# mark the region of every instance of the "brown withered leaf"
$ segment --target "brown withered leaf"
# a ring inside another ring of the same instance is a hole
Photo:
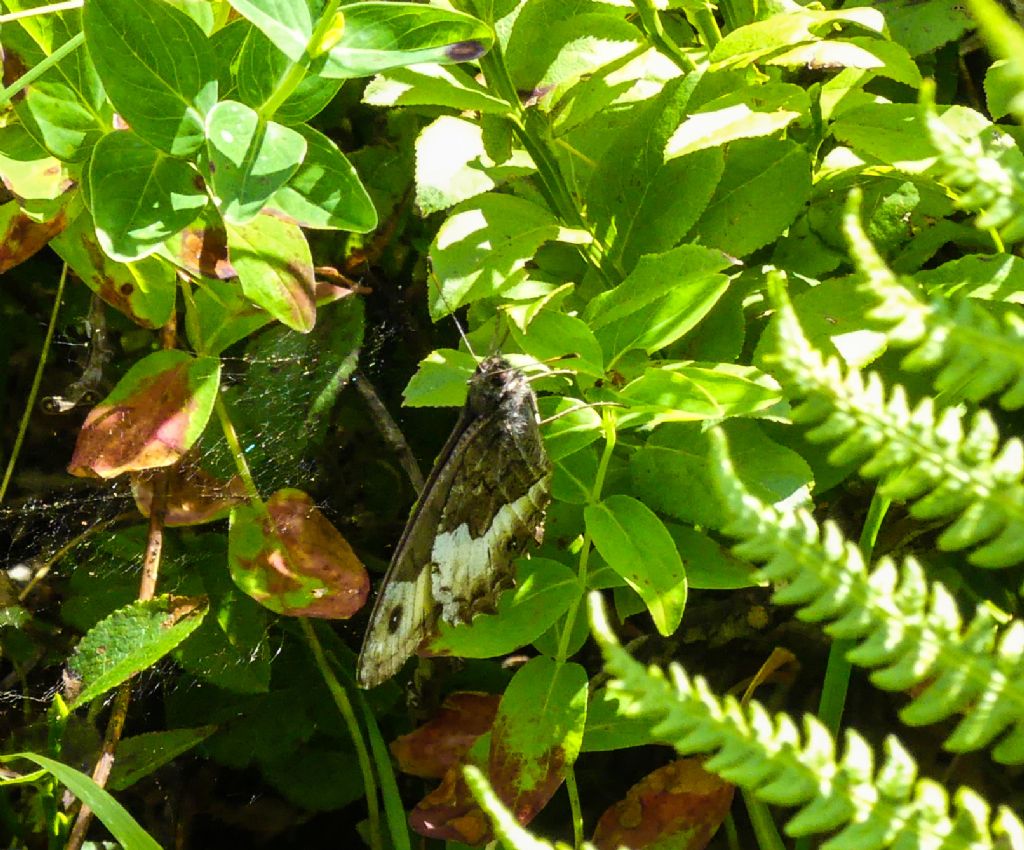
[[[631,788],[624,799],[610,807],[601,817],[594,832],[593,843],[598,850],[613,850],[621,846],[641,850],[703,850],[729,811],[735,787],[703,769],[701,759],[683,758],[657,769]]]
[[[363,607],[369,594],[370,581],[364,565],[341,534],[319,510],[308,495],[296,489],[286,488],[277,492],[267,501],[265,513],[250,505],[236,506],[231,513],[228,559],[232,578],[241,589],[264,606],[284,615],[346,619]]]
[[[202,524],[225,518],[232,507],[246,501],[247,495],[245,486],[240,477],[236,475],[226,482],[211,475],[199,467],[184,461],[160,474],[167,475],[167,488],[164,526],[188,526]],[[146,471],[130,475],[132,493],[138,510],[145,517],[149,519],[153,494],[154,471]]]
[[[462,772],[464,764],[472,764],[484,770],[489,744],[489,734],[484,734],[460,762],[453,765],[446,771],[440,785],[420,801],[409,814],[409,824],[413,831],[420,835],[438,840],[455,841],[472,846],[482,846],[494,837],[489,817],[478,805],[463,777]]]
[[[125,472],[137,471],[170,465],[178,461],[200,436],[210,417],[219,384],[220,364],[216,358],[194,356],[179,350],[164,350],[150,354],[134,365],[117,384],[111,393],[89,413],[80,431],[68,470],[72,475],[110,478]]]
[[[62,212],[47,222],[37,222],[21,212],[15,200],[0,206],[0,273],[3,273],[32,256],[63,230],[67,222],[66,215]]]
[[[425,778],[442,778],[452,767],[460,765],[476,740],[492,728],[501,695],[472,692],[455,692],[445,699],[436,716],[413,731],[394,740],[389,747],[402,772]]]

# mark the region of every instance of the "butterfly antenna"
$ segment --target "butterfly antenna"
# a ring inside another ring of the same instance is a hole
[[[455,325],[460,337],[471,355],[477,360],[479,360],[465,331],[450,305],[447,301],[439,281],[434,273],[430,272],[428,276],[429,279],[436,289],[438,296],[442,303],[446,311],[451,318]]]

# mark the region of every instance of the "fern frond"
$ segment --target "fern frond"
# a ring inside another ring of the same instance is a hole
[[[975,225],[980,229],[1002,228],[1002,237],[1007,242],[1014,242],[1024,237],[1024,156],[1011,136],[994,125],[987,126],[981,132],[967,136],[959,134],[939,118],[932,96],[933,89],[922,87],[922,106],[924,123],[933,145],[939,151],[938,166],[943,173],[944,182],[961,190],[956,204],[962,209],[976,213]]]
[[[892,345],[914,347],[900,365],[910,371],[939,368],[934,384],[937,390],[976,402],[1000,392],[999,404],[1007,410],[1024,406],[1024,321],[1011,309],[1004,309],[998,319],[985,303],[971,298],[926,298],[894,275],[878,254],[863,228],[859,213],[859,193],[851,193],[844,220],[844,228],[854,261],[866,281],[861,288],[879,301],[868,317],[889,327],[885,333]]]
[[[805,715],[802,733],[786,713],[773,716],[755,700],[744,708],[733,696],[717,697],[701,677],[691,677],[677,664],[669,668],[671,682],[659,668],[645,669],[617,643],[605,619],[599,593],[591,594],[592,629],[604,655],[607,671],[615,677],[609,686],[626,715],[650,719],[656,737],[671,742],[680,753],[714,752],[705,768],[748,790],[767,803],[800,807],[800,811],[786,824],[786,833],[796,836],[838,831],[821,846],[827,850],[873,850],[890,847],[953,850],[981,850],[998,846],[1007,850],[1024,850],[1024,824],[1009,810],[1001,807],[993,818],[989,806],[973,790],[960,788],[951,803],[942,787],[928,779],[917,779],[917,765],[894,737],[886,739],[884,762],[876,769],[872,747],[854,731],[847,731],[842,758],[837,760],[835,743],[826,728],[814,717]]]
[[[1024,558],[1024,446],[1017,438],[1006,441],[1000,449],[998,429],[988,412],[980,410],[966,429],[960,408],[936,409],[931,397],[911,408],[903,388],[897,385],[888,395],[879,375],[845,369],[837,358],[825,358],[807,340],[781,286],[771,285],[778,308],[777,315],[780,345],[771,359],[776,377],[791,396],[802,402],[792,411],[795,422],[820,423],[807,434],[809,440],[838,442],[828,457],[835,464],[859,461],[861,475],[881,478],[880,493],[890,499],[912,502],[910,512],[919,519],[955,519],[939,538],[939,546],[952,551],[980,545],[970,556],[971,562],[988,567],[1012,566]]]
[[[959,713],[964,715],[944,745],[953,752],[978,750],[1005,733],[991,755],[1003,764],[1024,764],[1024,623],[1015,622],[1000,633],[990,608],[980,605],[971,621],[964,627],[955,600],[942,584],[929,584],[918,561],[908,557],[899,569],[890,559],[883,559],[869,573],[858,547],[846,539],[832,522],[820,528],[806,509],[779,511],[746,492],[733,470],[721,433],[712,432],[713,466],[716,484],[731,519],[724,532],[742,540],[734,550],[744,558],[765,563],[757,576],[777,587],[773,598],[776,603],[800,606],[799,618],[814,622],[828,621],[827,633],[857,643],[847,656],[851,662],[874,670],[870,677],[877,686],[890,691],[903,691],[922,684],[928,685],[899,714],[910,725],[927,725]]]

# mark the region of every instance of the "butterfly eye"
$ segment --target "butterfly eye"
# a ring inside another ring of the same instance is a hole
[[[505,546],[506,551],[511,553],[518,551],[519,547],[519,542],[514,536],[506,541]]]
[[[401,605],[397,605],[391,612],[389,616],[388,625],[389,633],[394,634],[398,629],[401,623],[403,609]]]

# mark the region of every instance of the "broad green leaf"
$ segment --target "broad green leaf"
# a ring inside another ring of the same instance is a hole
[[[175,306],[176,284],[173,268],[153,258],[145,258],[131,263],[120,263],[110,259],[101,250],[91,215],[84,210],[66,229],[48,243],[86,285],[108,304],[121,312],[141,327],[156,328],[164,326]]]
[[[431,287],[431,315],[436,320],[470,302],[499,294],[526,279],[526,266],[541,245],[552,240],[580,243],[591,240],[585,232],[563,228],[553,214],[546,209],[517,196],[488,193],[457,206],[441,227],[431,247],[430,256],[440,287]]]
[[[918,0],[883,0],[872,5],[884,15],[887,23],[889,34],[893,41],[904,46],[912,56],[919,56],[933,51],[945,44],[958,40],[975,26],[968,7],[962,0],[929,0],[923,3]]]
[[[0,755],[0,762],[18,759],[25,759],[39,765],[50,773],[76,797],[89,807],[125,850],[161,850],[160,846],[107,791],[95,783],[91,777],[53,759],[30,752],[21,752]]]
[[[789,49],[802,42],[813,41],[830,32],[836,24],[850,24],[859,28],[881,33],[885,27],[885,18],[878,10],[868,7],[834,11],[814,10],[788,11],[780,12],[764,20],[755,22],[736,29],[726,35],[715,47],[710,56],[711,61],[721,67],[740,66],[747,65],[782,50]]]
[[[304,58],[306,49],[313,32],[315,18],[309,2],[292,2],[292,0],[231,0],[231,4],[234,9],[263,33],[274,46],[280,50],[294,63],[298,63]]]
[[[365,87],[363,94],[363,102],[370,105],[381,107],[430,105],[447,107],[459,110],[473,110],[486,114],[507,115],[511,109],[510,105],[473,79],[471,75],[457,65],[447,66],[426,63],[407,68],[395,68],[377,76]]]
[[[670,522],[666,524],[686,565],[688,588],[700,590],[729,590],[756,586],[760,583],[754,580],[756,567],[748,561],[742,560],[731,553],[729,548],[694,528]]]
[[[583,590],[574,572],[559,562],[543,558],[519,559],[516,568],[516,588],[500,596],[496,613],[478,615],[469,623],[453,627],[442,622],[439,635],[429,642],[426,655],[449,655],[468,658],[488,658],[506,654],[530,643],[542,634],[582,596]]]
[[[124,738],[118,743],[117,754],[108,784],[109,789],[116,791],[123,790],[202,742],[217,730],[215,725],[191,728],[171,729],[164,731],[147,733]]]
[[[570,455],[601,437],[601,418],[594,408],[577,399],[544,396],[537,400],[543,420],[551,420],[544,428],[544,441],[549,457],[554,461]]]
[[[667,636],[673,634],[681,620],[687,597],[686,572],[674,542],[663,522],[643,503],[628,495],[613,495],[596,505],[588,505],[584,510],[587,529],[597,550],[605,560],[643,599],[660,634]]]
[[[208,152],[207,180],[217,206],[228,224],[244,224],[256,217],[267,201],[298,169],[306,153],[306,139],[296,131],[273,121],[265,121],[250,107],[234,101],[220,101],[207,116]]]
[[[201,435],[212,413],[220,380],[220,362],[215,358],[194,356],[184,351],[170,349],[154,352],[139,360],[120,380],[108,396],[91,410],[78,436],[74,453],[68,468],[73,475],[111,478],[123,473],[171,465],[181,459]]]
[[[579,753],[586,721],[588,683],[586,671],[575,663],[561,663],[542,655],[533,659],[518,671],[509,684],[502,698],[491,736],[488,773],[495,790],[522,823],[527,823],[547,803],[564,780],[566,770],[574,763]]]
[[[598,752],[618,750],[665,742],[652,734],[654,724],[650,720],[633,716],[622,711],[619,701],[605,687],[593,695],[588,707],[586,727],[582,744],[582,752]]]
[[[126,262],[140,259],[154,252],[162,242],[188,225],[207,204],[207,195],[196,187],[199,181],[197,172],[184,160],[168,156],[130,131],[116,131],[107,134],[95,144],[89,169],[90,203],[98,239],[105,252],[113,259]]]
[[[461,406],[465,401],[468,388],[468,382],[476,367],[476,361],[470,354],[449,349],[440,349],[433,352],[421,362],[417,371],[410,380],[403,393],[404,405],[411,407],[434,407]]]
[[[498,165],[486,154],[481,127],[476,123],[452,116],[441,116],[423,130],[416,142],[416,204],[420,212],[425,215],[442,210],[495,188],[497,184],[510,178],[527,174],[535,170],[529,158],[524,152],[515,151],[508,162]]]
[[[190,17],[165,3],[146,0],[91,0],[83,7],[82,22],[89,52],[114,107],[138,135],[162,151],[177,156],[186,156],[196,151],[205,140],[204,119],[217,100],[216,60],[206,35]]]
[[[719,529],[727,519],[718,498],[710,469],[710,448],[708,438],[697,426],[675,423],[657,428],[646,445],[630,458],[630,472],[634,492],[641,494],[646,502],[660,512],[680,520],[706,528]],[[730,436],[730,450],[743,456],[735,465],[745,488],[767,503],[781,506],[805,503],[813,477],[809,466],[797,453],[769,439],[754,422],[732,421],[722,425]]]
[[[745,256],[778,237],[792,222],[809,199],[811,184],[811,162],[805,147],[786,140],[752,139],[736,141],[730,145],[726,167],[713,197],[690,235],[709,247],[718,248],[735,257]]]
[[[46,150],[32,137],[21,123],[12,123],[0,129],[0,176],[9,190],[21,200],[54,200],[67,191],[68,174],[56,158],[47,154]]]
[[[1024,79],[1019,78],[1018,73],[1024,74],[1024,69],[1020,73],[1006,60],[997,60],[985,71],[984,86],[987,109],[995,121],[1015,111],[1022,111],[1021,107],[1017,106],[1016,102],[1024,90]]]
[[[98,74],[86,51],[81,46],[48,68],[14,99],[15,112],[25,131],[50,154],[63,162],[78,162],[87,158],[95,142],[111,127],[113,112]],[[12,76],[48,60],[49,55],[76,35],[78,28],[78,11],[47,15],[48,31],[44,39],[30,21],[5,23],[3,31],[5,82],[13,82]]]
[[[213,356],[219,355],[226,348],[274,320],[270,314],[255,305],[243,295],[237,281],[228,282],[210,279],[204,279],[194,292],[192,303],[187,305],[186,324],[189,341],[195,350]]]
[[[825,41],[802,45],[771,57],[766,64],[794,67],[804,66],[813,69],[821,68],[830,70],[841,67],[870,69],[875,75],[884,76],[912,87],[920,87],[921,73],[905,47],[897,43],[877,38],[863,37],[853,37],[844,40]]]
[[[612,246],[612,255],[620,260],[626,271],[632,270],[641,255],[667,250],[678,242],[698,218],[712,196],[722,171],[723,163],[720,151],[706,151],[665,163],[666,145],[685,115],[689,91],[683,80],[669,82],[659,96],[635,110],[629,124],[606,150],[592,175],[586,193],[588,217],[601,241]]]
[[[271,209],[280,211],[304,228],[319,229],[336,229],[362,233],[375,229],[378,222],[376,210],[355,169],[333,141],[306,124],[294,128],[306,141],[306,152],[302,163],[284,186],[277,190],[266,206]]]
[[[783,129],[800,116],[799,112],[786,110],[766,111],[753,111],[745,104],[738,104],[713,111],[703,111],[688,117],[668,141],[665,151],[666,161],[709,148],[719,147],[737,139],[770,135]]]
[[[261,509],[250,505],[235,507],[231,513],[228,542],[228,564],[233,579],[239,588],[265,607],[283,615],[347,619],[363,607],[369,592],[369,578],[365,568],[345,539],[318,509],[308,495],[296,489],[288,488],[277,491]]]
[[[917,272],[914,277],[930,295],[967,297],[990,301],[1024,304],[1024,259],[1010,254],[971,254],[946,263],[938,267]]]
[[[717,420],[732,416],[748,416],[771,409],[785,399],[782,391],[774,379],[754,367],[725,364],[703,364],[683,362],[664,364],[648,370],[622,390],[621,396],[630,403],[628,415],[636,413],[654,413],[654,423],[676,421]]]
[[[567,504],[584,505],[591,500],[598,469],[598,459],[594,449],[584,448],[554,460],[555,468],[552,480],[552,495],[554,499]]]
[[[313,265],[309,246],[302,231],[296,226],[267,215],[261,215],[247,224],[228,226],[228,252],[245,296],[290,328],[306,334],[314,327],[316,316]]]
[[[580,319],[555,310],[541,310],[532,320],[524,333],[514,322],[510,325],[513,338],[524,351],[542,362],[552,361],[565,355],[572,355],[571,366],[573,370],[597,377],[604,376],[602,348],[586,323]]]
[[[69,706],[72,710],[86,704],[151,666],[170,652],[200,625],[207,611],[206,599],[164,595],[150,600],[138,601],[116,611],[98,623],[81,639],[68,663],[69,670],[81,681],[81,691]]]
[[[237,99],[258,111],[274,94],[283,77],[288,73],[294,63],[258,28],[250,26],[235,60],[237,71]],[[264,116],[285,124],[298,124],[311,118],[320,112],[337,93],[343,84],[343,80],[327,79],[312,70],[303,77],[295,89],[273,114]],[[227,93],[221,93],[221,100],[227,99]]]

